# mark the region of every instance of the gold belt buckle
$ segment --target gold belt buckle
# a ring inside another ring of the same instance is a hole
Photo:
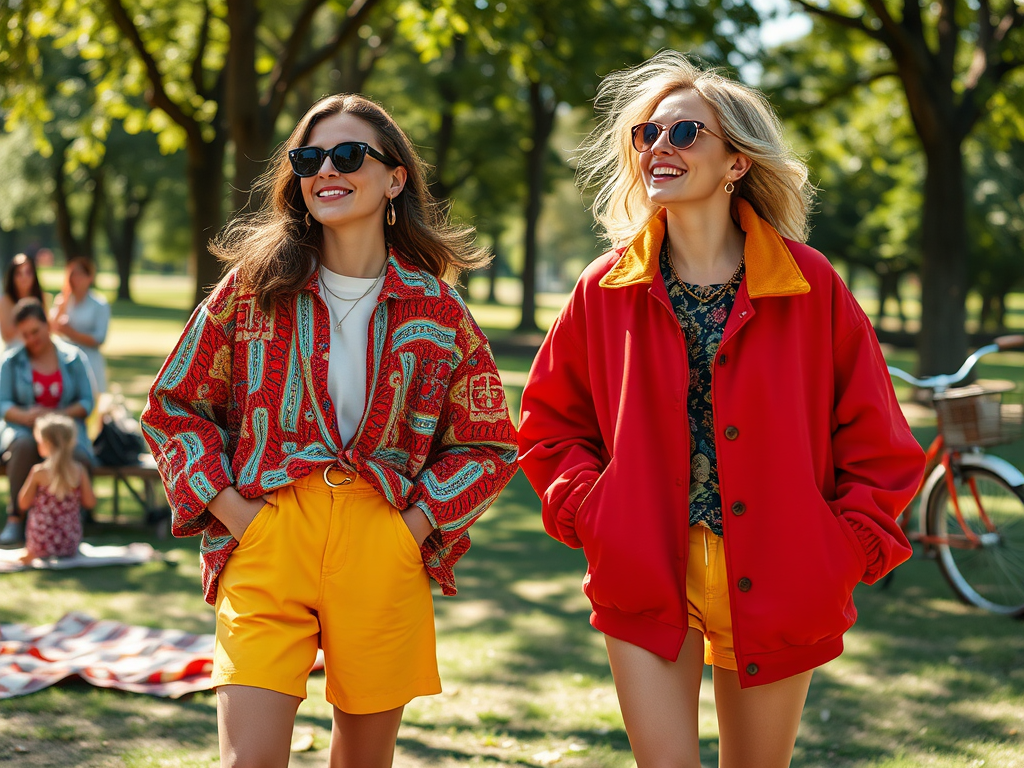
[[[325,466],[323,475],[325,483],[330,487],[334,488],[344,486],[352,483],[354,479],[351,475],[346,474],[344,478],[339,483],[332,482],[329,476],[330,471],[337,468],[340,471],[345,471],[332,464]]]

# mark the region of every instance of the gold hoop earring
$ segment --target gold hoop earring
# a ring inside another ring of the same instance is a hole
[[[307,211],[304,217],[305,225],[306,223],[307,228],[312,228],[312,223],[311,216],[310,212]]]
[[[735,186],[732,181],[728,181],[724,188],[725,194],[732,194],[735,190]]]
[[[393,227],[396,222],[397,218],[396,210],[392,199],[389,199],[386,211],[386,220],[388,225]]]

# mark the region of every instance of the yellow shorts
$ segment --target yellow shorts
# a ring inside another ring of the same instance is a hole
[[[689,555],[686,578],[686,591],[688,607],[688,626],[699,631],[704,635],[705,647],[704,660],[706,664],[736,671],[737,667],[733,644],[732,627],[724,546],[721,538],[702,525],[692,525],[689,531]]]
[[[237,684],[267,689],[302,698],[306,697],[306,681],[319,646],[324,650],[327,700],[344,712],[361,715],[400,707],[416,696],[440,693],[432,599],[429,581],[416,541],[399,513],[364,480],[352,475],[350,483],[333,488],[324,481],[322,470],[278,490],[249,525],[221,573],[216,604],[217,621],[213,685]],[[330,479],[335,484],[349,476],[332,468]]]

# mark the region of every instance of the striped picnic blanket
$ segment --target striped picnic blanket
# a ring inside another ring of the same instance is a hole
[[[93,685],[171,698],[210,688],[214,640],[214,635],[191,634],[182,631],[133,626],[110,620],[97,620],[82,613],[71,612],[55,623],[38,627],[22,624],[0,624],[0,699],[29,694],[76,675]],[[323,655],[319,652],[313,670],[323,669]]]

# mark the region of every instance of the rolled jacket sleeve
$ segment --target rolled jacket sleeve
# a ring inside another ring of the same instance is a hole
[[[172,510],[172,531],[175,536],[195,535],[213,526],[218,529],[212,533],[226,534],[226,528],[208,512],[207,505],[220,491],[234,483],[229,455],[229,434],[226,428],[231,395],[229,386],[232,356],[231,340],[221,324],[204,303],[195,311],[174,350],[166,361],[153,386],[141,418],[144,434],[158,464]]]
[[[897,401],[886,366],[870,323],[866,318],[834,349],[835,401],[832,446],[835,471],[835,496],[829,503],[834,513],[849,525],[865,553],[867,564],[863,579],[867,583],[873,583],[911,556],[911,548],[896,520],[913,498],[920,484],[925,462],[923,450],[913,436]]]
[[[423,546],[424,557],[432,568],[450,568],[469,547],[467,530],[492,503],[516,471],[516,437],[495,362],[483,334],[468,317],[458,334],[463,337],[457,340],[453,374],[439,417],[434,445],[423,469],[415,479],[408,501],[422,510],[435,529]],[[449,580],[439,577],[442,587]]]
[[[604,465],[601,456],[601,437],[590,385],[586,347],[577,340],[573,322],[574,302],[570,302],[549,332],[535,359],[523,394],[519,432],[520,464],[542,501],[542,515],[545,528],[551,536],[573,548],[583,547],[575,531],[575,517],[580,505],[598,478]]]

